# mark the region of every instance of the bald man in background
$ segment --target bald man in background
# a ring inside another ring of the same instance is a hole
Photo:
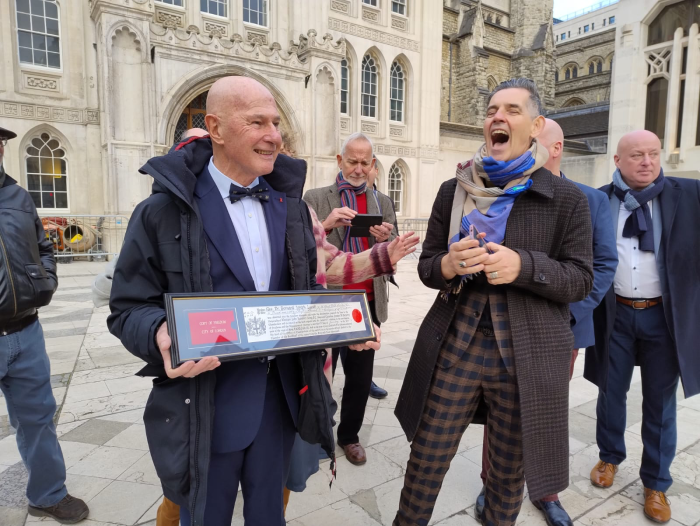
[[[698,351],[700,294],[700,181],[674,177],[665,177],[661,165],[663,150],[659,138],[649,131],[639,130],[624,135],[618,143],[612,184],[600,188],[609,197],[619,261],[613,284],[594,314],[596,345],[586,350],[584,377],[599,386],[596,435],[600,460],[591,472],[591,484],[604,488],[612,487],[620,463],[625,460],[626,400],[635,365],[640,365],[643,400],[641,435],[643,446],[640,474],[644,487],[645,504],[644,513],[652,521],[662,523],[670,521],[671,509],[666,493],[672,484],[670,467],[675,455],[677,442],[676,417],[676,391],[680,375],[687,398],[700,393],[700,355]]]
[[[574,347],[571,358],[570,375],[573,375],[574,365],[580,349],[594,345],[593,311],[603,299],[613,280],[617,266],[617,255],[614,234],[608,201],[604,193],[596,189],[572,181],[587,197],[591,214],[592,236],[594,259],[594,281],[592,291],[586,299],[569,305],[572,331],[574,335]],[[562,129],[557,122],[551,119],[546,119],[545,127],[537,140],[549,151],[549,158],[544,167],[553,174],[567,179],[561,171],[564,137]],[[548,526],[573,526],[573,522],[561,504],[558,495],[551,495],[532,503],[544,513]],[[482,478],[484,484],[489,467],[486,426],[484,426],[484,444],[482,456]],[[483,489],[477,501],[477,507],[483,507]],[[482,515],[477,508],[478,516]]]

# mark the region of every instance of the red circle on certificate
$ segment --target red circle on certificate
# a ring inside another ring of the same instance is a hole
[[[353,319],[356,323],[360,323],[362,320],[362,314],[358,309],[354,309],[352,312],[352,315]]]

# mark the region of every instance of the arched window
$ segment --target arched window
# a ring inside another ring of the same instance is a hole
[[[403,211],[404,183],[405,185],[403,171],[398,163],[394,163],[389,171],[388,180],[388,190],[389,196],[394,202],[396,214],[401,214]]]
[[[201,128],[206,130],[206,123],[205,123],[207,91],[195,97],[185,109],[179,118],[175,130],[174,143],[179,142],[182,135],[186,130],[193,128]]]
[[[350,78],[349,63],[346,58],[341,61],[341,74],[340,103],[340,110],[341,114],[349,115],[349,76]]]
[[[391,106],[390,113],[390,120],[394,121],[403,122],[404,118],[405,83],[405,78],[403,68],[396,60],[392,65],[390,75],[391,80],[390,101]]]
[[[681,2],[670,5],[664,8],[649,26],[647,46],[649,46],[665,42],[669,42],[673,40],[676,29],[680,27],[684,29],[684,36],[688,36],[689,30],[693,23],[700,23],[700,9],[696,0],[686,0]]]
[[[36,207],[40,209],[68,209],[67,164],[65,151],[61,146],[59,141],[47,133],[43,133],[38,137],[34,138],[26,148],[26,159],[27,187]]]
[[[377,114],[378,73],[378,69],[374,58],[369,54],[364,56],[362,64],[362,97],[361,112],[362,116],[376,118]]]
[[[586,103],[581,99],[576,97],[573,98],[568,100],[564,103],[562,107],[572,107],[582,105]]]
[[[59,10],[55,0],[16,0],[19,59],[23,63],[54,68],[61,68],[59,18]]]
[[[592,60],[589,64],[589,69],[588,74],[600,73],[602,72],[603,66],[602,60],[598,59],[594,60]]]
[[[565,80],[576,79],[578,75],[578,69],[576,65],[567,65],[564,69],[564,76]]]
[[[493,76],[489,76],[487,79],[487,85],[489,92],[493,92],[496,88],[498,86],[498,82],[496,80]]]

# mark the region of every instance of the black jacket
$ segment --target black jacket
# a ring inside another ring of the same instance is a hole
[[[34,204],[28,192],[17,184],[0,166],[0,327],[14,322],[35,314],[38,308],[48,305],[57,287],[56,265],[52,243],[48,240]]]
[[[207,138],[184,142],[178,150],[149,161],[140,171],[154,178],[153,194],[137,206],[130,220],[125,240],[114,274],[110,300],[111,313],[107,322],[111,333],[120,338],[125,348],[149,364],[138,374],[157,377],[145,409],[144,418],[151,455],[165,494],[169,499],[189,508],[194,526],[203,524],[214,405],[215,373],[208,372],[191,379],[168,379],[164,372],[162,358],[155,341],[156,330],[165,319],[163,292],[210,292],[213,288],[209,272],[210,263],[206,241],[197,204],[193,196],[196,180],[212,156],[211,141]],[[301,199],[305,175],[305,163],[279,155],[274,172],[264,177],[272,187],[287,194],[286,246],[289,260],[289,281],[291,290],[322,289],[315,281],[316,251],[308,209]],[[303,385],[309,390],[301,397],[297,431],[306,442],[320,443],[334,462],[334,445],[330,387],[323,373],[326,351],[312,351],[298,354]]]

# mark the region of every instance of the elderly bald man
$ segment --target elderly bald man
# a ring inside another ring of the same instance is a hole
[[[623,136],[618,145],[612,184],[600,188],[609,197],[619,259],[613,285],[594,314],[596,344],[586,351],[584,376],[599,387],[596,436],[601,458],[591,472],[591,483],[597,487],[608,488],[612,486],[619,465],[625,460],[626,400],[635,365],[640,365],[643,398],[641,434],[643,445],[640,474],[645,490],[645,515],[654,522],[668,522],[671,517],[670,504],[665,494],[672,484],[670,469],[676,450],[676,392],[679,376],[682,380],[686,398],[700,393],[700,355],[697,350],[700,333],[698,322],[700,301],[700,181],[664,176],[661,164],[663,152],[659,138],[649,131],[636,131]]]
[[[209,137],[192,137],[179,143],[170,154],[152,159],[140,170],[154,178],[154,193],[134,210],[114,275],[110,303],[109,329],[129,351],[148,363],[139,375],[156,377],[144,416],[151,455],[166,497],[180,507],[180,523],[213,526],[230,524],[240,482],[245,499],[244,517],[247,525],[284,526],[282,495],[296,427],[303,439],[323,445],[332,459],[334,449],[330,406],[331,392],[323,373],[324,356],[322,350],[221,363],[207,348],[198,361],[187,361],[179,366],[172,363],[163,297],[164,293],[227,293],[321,289],[315,282],[316,252],[308,208],[301,200],[303,179],[294,187],[289,176],[285,194],[270,187],[263,176],[275,173],[281,142],[279,128],[280,117],[272,94],[256,80],[243,77],[227,77],[216,81],[208,93],[206,121]],[[306,386],[304,398],[298,393]]]
[[[586,299],[569,305],[572,331],[574,335],[574,346],[571,357],[570,376],[573,376],[574,365],[580,349],[594,344],[593,311],[603,299],[613,280],[618,261],[614,234],[607,197],[603,192],[580,183],[573,182],[586,196],[590,207],[592,232],[594,279],[592,291]],[[546,119],[544,128],[538,139],[541,145],[545,147],[549,153],[549,158],[543,166],[553,174],[566,179],[561,169],[564,139],[563,131],[557,122],[551,119]],[[573,522],[559,500],[558,495],[553,494],[534,502],[535,506],[543,512],[548,526],[573,526]],[[484,441],[482,453],[482,480],[485,484],[489,466],[486,425],[484,428]],[[484,506],[484,488],[476,501],[476,513],[479,517]]]

